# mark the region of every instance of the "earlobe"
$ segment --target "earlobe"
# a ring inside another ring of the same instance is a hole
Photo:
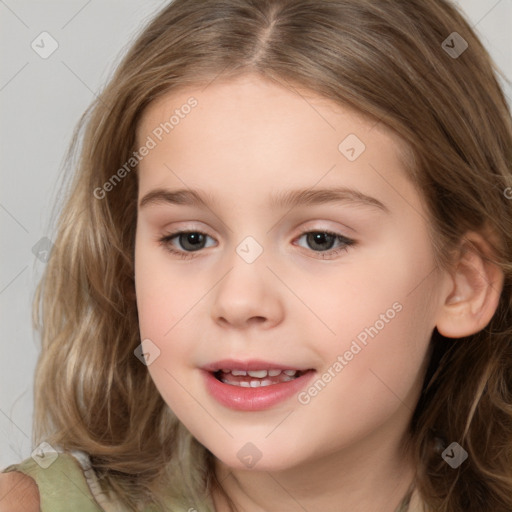
[[[486,327],[496,311],[503,286],[504,276],[503,272],[499,266],[489,260],[492,254],[489,246],[485,239],[478,233],[469,233],[464,238],[449,278],[451,284],[449,292],[445,295],[436,326],[441,335],[451,338],[459,338],[475,334]]]

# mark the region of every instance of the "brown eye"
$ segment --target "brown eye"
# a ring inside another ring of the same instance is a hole
[[[194,252],[197,252],[204,248],[204,243],[207,238],[211,238],[207,234],[197,231],[178,231],[162,237],[158,240],[160,244],[164,246],[168,251],[179,256],[184,259],[194,257]],[[178,248],[175,250],[176,244],[173,242],[175,238],[178,242]]]
[[[299,237],[299,239],[305,237],[307,248],[310,249],[314,252],[321,254],[323,258],[333,256],[343,251],[347,251],[349,246],[355,245],[355,241],[340,234],[328,231],[304,231]],[[333,250],[332,248],[336,241],[340,243],[339,247]]]
[[[201,249],[204,243],[205,239],[205,235],[201,233],[197,232],[183,232],[171,238],[177,238],[180,246],[186,250],[195,251]]]

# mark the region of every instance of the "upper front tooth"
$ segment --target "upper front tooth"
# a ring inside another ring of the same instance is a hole
[[[268,373],[267,370],[259,370],[257,371],[249,371],[247,372],[249,376],[257,378],[262,378],[266,377]]]
[[[298,372],[295,370],[277,370],[279,369],[265,370],[250,371],[240,370],[228,370],[224,369],[222,370],[225,374],[230,372],[234,376],[246,376],[248,375],[255,378],[264,378],[268,376],[273,377],[277,376],[283,372],[289,376],[294,376]]]

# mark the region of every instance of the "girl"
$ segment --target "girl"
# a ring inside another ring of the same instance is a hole
[[[44,344],[36,372],[33,457],[4,469],[0,510],[13,510],[28,495],[23,509],[99,511],[383,511],[512,511],[512,122],[489,55],[460,13],[447,0],[176,0],[163,9],[138,38],[81,124],[85,126],[78,168],[60,219],[58,237],[35,301],[35,320]]]

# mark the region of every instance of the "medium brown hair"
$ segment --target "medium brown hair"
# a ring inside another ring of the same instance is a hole
[[[176,510],[214,511],[209,492],[215,484],[211,453],[193,438],[161,398],[146,368],[133,354],[140,342],[134,284],[134,251],[138,186],[136,169],[126,174],[102,199],[94,195],[130,158],[136,148],[136,130],[142,114],[151,102],[173,91],[255,71],[290,88],[300,87],[365,114],[398,133],[410,149],[410,176],[425,199],[431,219],[433,247],[440,266],[449,266],[451,252],[469,229],[494,234],[493,259],[506,275],[498,309],[486,329],[454,342],[433,331],[430,364],[409,431],[417,468],[416,484],[427,509],[450,512],[465,510],[511,512],[512,503],[512,203],[505,192],[512,184],[512,132],[510,111],[496,77],[498,70],[465,18],[446,0],[174,0],[153,18],[129,49],[105,88],[80,120],[67,159],[74,172],[59,219],[55,246],[34,300],[34,324],[41,331],[42,349],[35,376],[34,444],[44,441],[67,450],[85,450],[105,486],[114,490],[130,511],[151,503],[163,509],[171,496]],[[455,440],[469,452],[469,459],[455,471],[440,457],[440,451]],[[468,48],[456,58],[441,44],[455,31],[468,43]]]

